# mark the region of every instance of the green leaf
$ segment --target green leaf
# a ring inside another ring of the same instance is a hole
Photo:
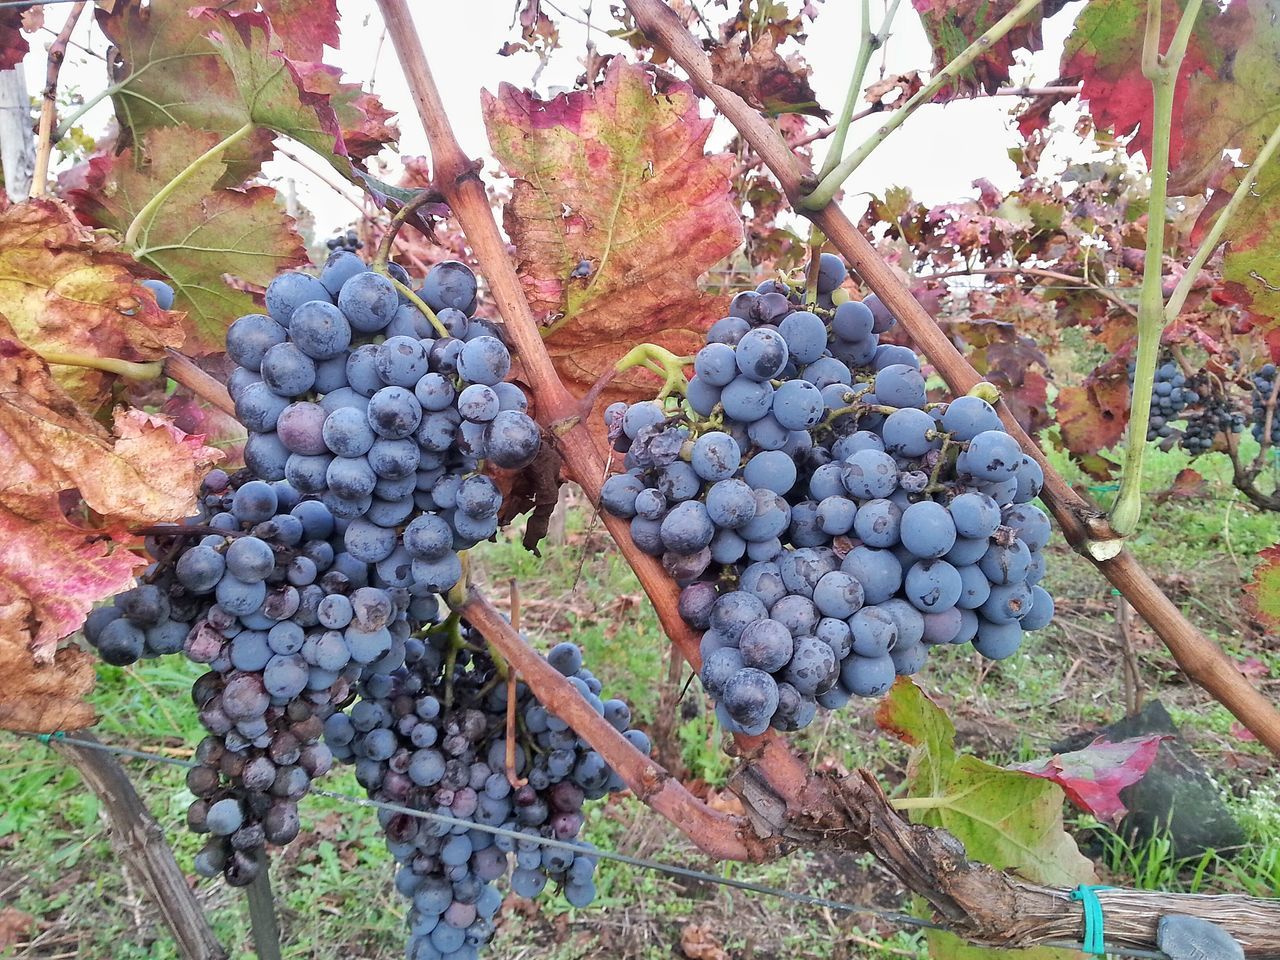
[[[228,66],[250,121],[285,135],[307,146],[329,162],[343,177],[350,178],[352,174],[338,120],[327,95],[306,90],[305,81],[297,66],[283,55],[266,16],[256,12],[234,13],[205,7],[198,13],[206,27],[213,26],[208,38]]]
[[[117,3],[112,12],[100,7],[97,12],[98,23],[115,47],[118,62],[113,75],[116,82],[112,99],[122,131],[121,146],[141,141],[151,129],[181,125],[219,134],[219,139],[242,127],[250,118],[230,70],[207,36],[208,21],[192,18],[190,5],[172,0],[153,0],[151,4]],[[273,135],[266,128],[231,148],[224,156],[228,184],[241,182],[255,173],[271,154]]]
[[[1073,839],[1063,830],[1063,793],[1056,784],[955,752],[955,728],[944,712],[914,682],[900,677],[876,714],[881,726],[915,746],[908,772],[908,808],[913,821],[944,828],[963,843],[969,856],[999,869],[1011,869],[1033,882],[1071,886],[1096,880],[1091,862],[1079,852]]]
[[[306,251],[290,217],[280,208],[274,189],[264,186],[218,189],[216,185],[225,172],[221,161],[206,162],[170,196],[141,233],[136,257],[169,278],[176,292],[176,307],[188,312],[187,352],[199,353],[222,351],[226,328],[239,316],[260,309],[250,294],[231,286],[226,278],[264,287],[278,272],[307,264]],[[93,158],[85,187],[70,193],[80,215],[95,225],[124,231],[142,207],[168,182],[217,141],[217,135],[181,127],[156,129],[147,134],[143,150]]]

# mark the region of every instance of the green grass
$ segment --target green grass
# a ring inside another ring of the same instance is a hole
[[[859,915],[846,915],[604,862],[599,870],[597,905],[580,911],[547,894],[532,908],[505,908],[499,934],[487,956],[575,960],[607,953],[627,958],[671,957],[687,924],[697,924],[732,955],[837,957],[926,956],[923,938]],[[566,637],[578,643],[610,694],[628,698],[638,723],[650,730],[666,711],[674,712],[670,749],[692,779],[722,789],[734,767],[698,685],[667,679],[667,644],[632,572],[609,545],[598,522],[578,511],[570,515],[566,542],[533,558],[511,537],[477,552],[475,572],[495,597],[503,598],[510,578],[519,581],[525,630],[541,650]],[[125,881],[96,800],[57,754],[37,742],[10,738],[0,772],[0,901],[38,918],[38,946],[16,948],[4,957],[172,958],[176,951],[142,894]],[[962,649],[938,651],[918,680],[952,713],[963,747],[996,763],[1044,757],[1050,743],[1076,730],[1123,716],[1123,689],[1114,630],[1115,597],[1086,561],[1055,541],[1046,578],[1063,615],[1011,660],[993,665]],[[391,870],[371,811],[313,795],[303,803],[304,836],[274,861],[273,876],[288,958],[389,958],[401,956],[404,906],[391,887]],[[1239,773],[1220,763],[1222,783],[1250,839],[1245,850],[1194,862],[1175,862],[1160,838],[1139,847],[1080,817],[1079,837],[1102,839],[1102,869],[1112,882],[1166,889],[1276,893],[1280,878],[1280,812],[1274,787],[1254,787],[1246,778],[1265,751],[1234,736],[1230,714],[1185,682],[1161,644],[1139,627],[1138,651],[1149,696],[1161,696],[1191,745],[1211,764],[1230,755]],[[1151,503],[1134,549],[1193,621],[1237,656],[1255,656],[1279,675],[1280,654],[1259,644],[1240,605],[1239,588],[1258,549],[1276,540],[1278,523],[1235,496],[1216,456],[1192,464],[1206,476],[1209,497]],[[764,866],[712,864],[675,830],[628,796],[592,808],[584,837],[602,848],[787,889],[895,909],[906,902],[869,864],[807,850]],[[95,730],[104,741],[185,757],[201,735],[187,691],[199,668],[175,660],[122,670],[103,666],[93,699],[102,719]],[[909,752],[874,726],[874,703],[855,702],[792,738],[801,755],[847,769],[862,765],[879,772],[888,790],[900,791]],[[180,767],[124,761],[186,870],[199,844],[184,828],[187,796]],[[197,890],[218,935],[238,959],[252,956],[244,898],[217,882],[199,881]],[[1149,459],[1147,489],[1164,489],[1187,463],[1182,453],[1156,454]],[[339,770],[324,782],[327,790],[362,795],[349,771]]]

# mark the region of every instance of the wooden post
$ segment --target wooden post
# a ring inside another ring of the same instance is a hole
[[[50,743],[76,767],[87,785],[100,799],[111,826],[110,834],[113,846],[125,865],[142,885],[174,937],[180,956],[187,960],[227,960],[228,955],[216,938],[201,908],[178,865],[159,825],[143,804],[126,772],[109,752],[55,739]],[[98,742],[90,732],[78,731],[77,739]]]
[[[35,153],[32,115],[23,66],[20,62],[14,69],[0,71],[0,167],[3,171],[5,191],[12,202],[17,203],[26,200],[30,193],[35,163]]]

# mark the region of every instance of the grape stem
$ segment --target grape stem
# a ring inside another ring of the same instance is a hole
[[[1143,471],[1155,373],[1166,314],[1162,288],[1170,141],[1176,80],[1202,0],[1191,0],[1183,12],[1167,53],[1160,55],[1162,5],[1160,0],[1148,0],[1146,28],[1142,58],[1143,72],[1153,89],[1153,116],[1150,185],[1143,278],[1138,307],[1138,343],[1124,463],[1119,490],[1108,516],[1112,529],[1123,538],[1135,533],[1141,516]],[[1225,224],[1226,210],[1214,228]]]
[[[390,275],[384,262],[380,269],[374,267],[375,271],[380,273],[388,278],[398,292],[412,303],[428,320],[434,329],[441,338],[448,338],[452,336],[435,313],[410,287]]]
[[[50,365],[72,366],[93,369],[115,374],[130,380],[143,381],[155,379],[164,373],[164,365],[163,361],[136,362],[69,351],[35,350],[38,356]]]
[[[233,132],[196,158],[159,190],[137,213],[125,232],[124,243],[131,250],[137,249],[139,234],[149,225],[165,202],[206,163],[216,159],[228,149],[247,137],[257,128],[251,120]]]
[[[642,366],[664,378],[664,383],[657,395],[657,400],[664,400],[674,392],[683,396],[687,390],[688,382],[682,369],[693,362],[694,357],[678,356],[657,344],[643,343],[633,348],[614,365],[613,369],[615,376],[635,367]]]
[[[370,265],[372,269],[385,275],[387,265],[390,261],[394,242],[400,231],[408,220],[420,207],[429,202],[440,202],[443,198],[437,190],[423,189],[416,192],[408,202],[402,204],[391,218],[387,230],[379,244],[375,257]]]
[[[1015,8],[999,20],[931,78],[930,82],[919,90],[901,107],[890,115],[874,134],[834,167],[821,173],[819,185],[800,200],[800,206],[806,210],[818,210],[828,205],[845,182],[876,148],[921,106],[930,101],[946,85],[989,49],[1040,4],[1041,0],[1022,0]]]
[[[808,243],[810,260],[805,278],[804,295],[803,299],[806,305],[817,305],[817,287],[821,264],[821,258],[822,248],[825,243],[825,236],[816,224],[811,224],[810,233]],[[864,12],[867,4],[870,0],[864,0]]]
[[[879,31],[873,33],[870,22],[870,0],[862,0],[861,11],[861,42],[841,113],[834,127],[832,139],[818,177],[823,179],[835,169],[843,154],[849,126],[854,118],[853,111],[861,95],[866,71],[872,56],[887,41],[891,25],[901,0],[893,0],[886,12]]]

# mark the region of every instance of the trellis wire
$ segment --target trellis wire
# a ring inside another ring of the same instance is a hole
[[[899,912],[806,894],[605,850],[593,848],[587,855],[600,859],[692,880],[778,898],[807,906],[820,907],[851,914],[871,915],[898,925],[952,932],[948,926]],[[393,803],[369,799],[313,787],[311,794],[367,808],[380,809],[454,826],[460,826],[519,841],[582,853],[582,846],[552,838],[540,837]],[[136,759],[188,768],[198,766],[192,761],[99,742],[83,740],[58,734],[18,734],[47,744],[56,741]],[[1145,960],[1171,960],[1165,952],[1123,947],[1107,947],[1107,955]],[[1083,949],[1082,943],[1055,940],[1042,942],[1040,946],[1077,950]]]

